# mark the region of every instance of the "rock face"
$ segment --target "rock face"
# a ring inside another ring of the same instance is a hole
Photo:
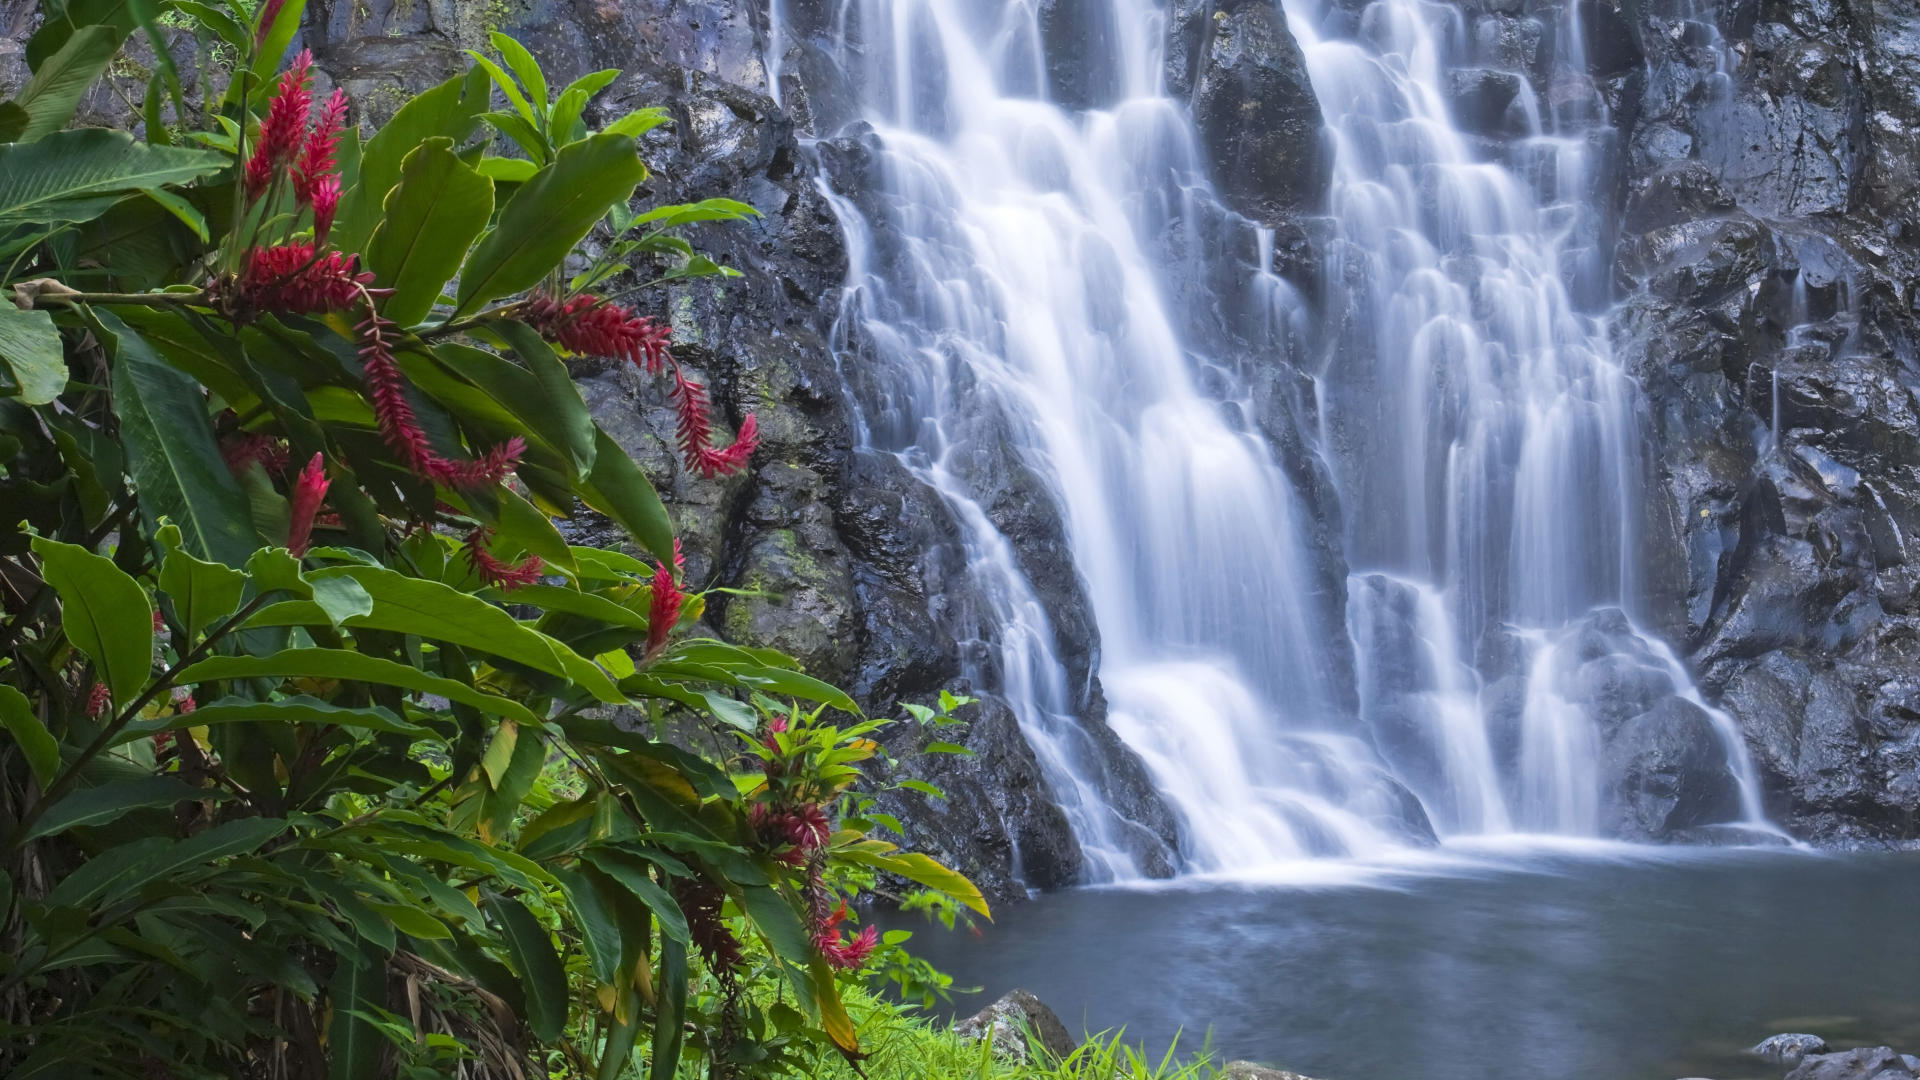
[[[1214,14],[1206,21],[1187,66],[1192,73],[1192,114],[1219,190],[1229,206],[1251,218],[1270,223],[1303,210],[1317,210],[1327,184],[1330,156],[1322,141],[1320,109],[1307,75],[1304,57],[1277,6],[1265,0],[1235,0],[1213,4]]]
[[[1768,1037],[1750,1049],[1750,1053],[1769,1063],[1791,1069],[1797,1067],[1808,1055],[1825,1054],[1829,1048],[1825,1040],[1816,1035],[1800,1033],[1784,1033]]]
[[[1652,441],[1646,561],[1655,578],[1654,603],[1661,629],[1687,652],[1707,691],[1738,720],[1762,777],[1769,813],[1805,839],[1843,845],[1911,842],[1920,805],[1920,713],[1912,662],[1920,644],[1909,537],[1920,520],[1920,407],[1915,400],[1916,165],[1920,163],[1920,102],[1912,77],[1920,65],[1914,4],[1767,0],[1723,8],[1718,32],[1629,4],[1616,10],[1646,66],[1612,64],[1590,54],[1591,71],[1620,128],[1618,287],[1626,301],[1616,321],[1616,350],[1646,388]]]
[[[1840,1053],[1816,1054],[1807,1056],[1787,1075],[1787,1080],[1912,1080],[1915,1075],[1909,1059],[1888,1047],[1857,1049]]]
[[[1035,1046],[1045,1055],[1040,1059],[1063,1060],[1079,1046],[1053,1011],[1029,991],[1016,988],[974,1016],[955,1025],[954,1033],[963,1039],[974,1041],[989,1040],[995,1057],[1012,1063],[1025,1064],[1036,1061]]]

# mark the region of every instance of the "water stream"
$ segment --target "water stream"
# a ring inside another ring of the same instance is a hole
[[[1150,0],[1095,0],[1103,31],[1075,43],[1090,80],[1112,89],[1108,106],[1074,111],[1049,102],[1045,40],[1031,0],[841,0],[829,4],[837,62],[878,145],[871,199],[828,193],[845,228],[851,264],[837,339],[867,450],[895,455],[953,508],[968,554],[974,671],[1008,698],[1082,844],[1090,881],[1136,876],[1142,829],[1115,810],[1044,604],[990,507],[1017,467],[1057,506],[1099,630],[1099,667],[1111,723],[1185,822],[1187,870],[1236,870],[1318,855],[1373,856],[1409,843],[1408,790],[1441,836],[1527,830],[1593,836],[1606,830],[1597,667],[1629,673],[1710,718],[1742,795],[1727,817],[1759,823],[1757,788],[1731,720],[1701,702],[1677,656],[1638,626],[1639,400],[1604,335],[1605,231],[1590,197],[1597,157],[1608,152],[1605,111],[1591,87],[1562,87],[1545,103],[1522,81],[1509,118],[1518,133],[1495,149],[1457,128],[1445,91],[1468,46],[1458,10],[1420,0],[1376,0],[1361,10],[1289,0],[1284,13],[1304,52],[1334,151],[1325,295],[1305,300],[1273,271],[1273,235],[1259,230],[1252,337],[1266,361],[1298,361],[1316,380],[1318,424],[1307,433],[1338,484],[1349,578],[1345,619],[1310,600],[1322,572],[1308,504],[1256,423],[1245,357],[1217,355],[1182,331],[1193,269],[1165,252],[1203,248],[1195,225],[1215,206],[1185,103],[1167,95],[1161,66],[1166,11]],[[1569,71],[1582,68],[1577,20],[1556,28]]]

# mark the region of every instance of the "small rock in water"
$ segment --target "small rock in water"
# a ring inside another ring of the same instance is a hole
[[[1783,1033],[1768,1037],[1750,1049],[1750,1053],[1768,1062],[1789,1069],[1797,1067],[1806,1056],[1826,1053],[1829,1048],[1825,1040],[1817,1035],[1802,1033]]]
[[[1270,1068],[1246,1061],[1233,1061],[1226,1064],[1223,1080],[1311,1080],[1311,1078],[1294,1072]]]
[[[1905,1057],[1888,1047],[1864,1048],[1838,1053],[1809,1055],[1788,1075],[1787,1080],[1914,1080],[1915,1074]]]
[[[1077,1048],[1077,1044],[1055,1013],[1032,993],[1023,989],[1015,989],[972,1017],[955,1025],[954,1034],[971,1041],[990,1040],[995,1057],[1018,1064],[1031,1062],[1029,1034],[1053,1059],[1064,1059]]]

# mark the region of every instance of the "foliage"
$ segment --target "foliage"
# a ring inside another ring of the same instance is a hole
[[[65,0],[27,46],[34,79],[0,116],[0,247],[16,306],[0,306],[0,806],[0,1070],[11,1076],[671,1076],[703,1059],[714,1076],[770,1073],[865,1055],[842,996],[871,964],[916,996],[944,993],[942,978],[869,929],[854,932],[848,902],[892,879],[932,890],[915,902],[987,914],[979,892],[960,875],[874,835],[891,826],[860,787],[881,723],[777,653],[686,636],[705,602],[685,586],[668,514],[646,475],[589,415],[561,357],[570,350],[622,357],[670,383],[688,469],[710,478],[742,469],[756,446],[752,416],[720,447],[704,388],[679,371],[666,328],[591,292],[637,264],[656,280],[718,273],[675,230],[752,213],[725,199],[635,212],[636,136],[663,116],[642,110],[592,131],[589,103],[618,73],[590,74],[552,95],[534,58],[507,37],[471,71],[417,96],[362,145],[343,95],[315,102],[305,55],[274,79],[304,5]],[[207,131],[172,131],[193,117],[165,61],[148,89],[144,137],[66,124],[127,36],[159,19],[219,43],[236,65],[224,93],[206,99]],[[651,558],[570,544],[553,522],[586,506],[620,525]],[[568,277],[564,264],[597,226],[616,238],[587,270]],[[737,751],[701,757],[671,732],[729,732]],[[965,700],[945,697],[907,721],[943,727]],[[494,156],[486,130],[509,138],[526,157]]]

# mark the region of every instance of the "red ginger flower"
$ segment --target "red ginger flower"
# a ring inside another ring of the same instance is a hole
[[[256,199],[270,187],[279,169],[295,161],[302,148],[312,107],[311,74],[312,56],[310,51],[303,51],[281,78],[269,105],[268,113],[261,126],[255,150],[245,169],[245,181],[249,197]]]
[[[223,459],[231,471],[237,475],[244,474],[251,465],[257,462],[270,473],[283,473],[289,464],[289,452],[284,442],[267,435],[243,431],[222,441],[220,447]]]
[[[745,960],[739,941],[726,924],[722,914],[725,895],[721,889],[705,880],[690,880],[682,878],[674,881],[674,897],[685,916],[692,941],[711,971],[725,983],[731,984]]]
[[[239,299],[247,308],[295,314],[308,314],[343,310],[355,305],[375,276],[370,272],[356,272],[355,257],[333,251],[316,258],[314,245],[305,242],[253,249],[238,284]]]
[[[624,307],[606,302],[591,293],[584,293],[562,304],[541,293],[528,300],[528,322],[545,337],[574,352],[626,360],[655,376],[672,360],[668,347],[671,329]]]
[[[646,658],[652,658],[665,648],[671,631],[678,621],[685,595],[675,584],[672,573],[663,563],[657,563],[652,588]]]
[[[191,714],[196,711],[197,706],[193,695],[189,693],[176,700],[175,704],[177,713],[181,715]]]
[[[711,445],[712,427],[706,387],[687,379],[675,366],[671,392],[678,415],[676,436],[687,468],[705,479],[736,473],[744,468],[758,444],[756,417],[750,415],[743,421],[733,444],[722,449]]]
[[[87,715],[91,718],[98,718],[106,711],[111,704],[111,692],[105,683],[94,683],[89,692],[86,708]]]
[[[509,591],[537,583],[543,574],[544,564],[538,556],[529,556],[517,564],[508,564],[493,555],[485,546],[493,531],[483,526],[470,533],[465,539],[464,549],[476,575],[484,584]]]
[[[516,468],[526,446],[523,438],[515,437],[490,451],[483,459],[458,463],[434,454],[405,393],[406,380],[394,359],[391,343],[386,338],[394,326],[375,312],[358,326],[362,342],[361,355],[366,388],[382,437],[414,475],[453,488],[471,489],[497,483]]]
[[[849,917],[848,908],[843,904],[815,930],[814,943],[830,966],[843,970],[853,970],[863,966],[878,944],[878,928],[870,924],[850,939],[844,938],[837,927]]]
[[[288,548],[296,558],[304,555],[308,549],[316,515],[330,484],[324,465],[324,455],[316,452],[295,482],[291,500]]]
[[[333,223],[342,191],[340,177],[331,175],[320,178],[309,191],[314,221],[314,236],[316,243],[325,243]]]
[[[302,147],[294,174],[295,192],[301,203],[311,203],[319,182],[331,177],[337,181],[337,148],[344,126],[348,109],[348,100],[343,90],[336,89],[322,107],[319,118]]]

